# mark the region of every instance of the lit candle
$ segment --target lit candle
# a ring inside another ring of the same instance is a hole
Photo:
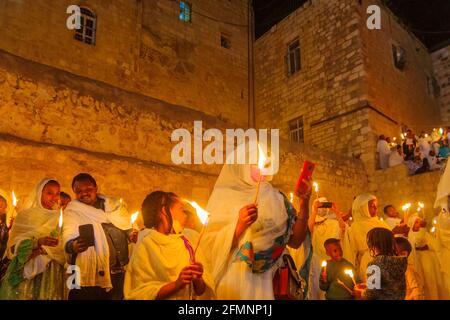
[[[317,200],[319,196],[318,194],[319,190],[319,186],[317,182],[313,182],[313,186],[316,194],[316,198]]]
[[[194,250],[194,260],[195,258],[195,254],[200,244],[200,242],[202,238],[206,228],[209,221],[209,215],[211,215],[194,201],[184,200],[187,202],[193,207],[195,208],[197,216],[202,224],[203,225],[196,246]]]
[[[12,191],[12,204],[15,209],[17,206],[18,199],[17,199],[14,191]]]
[[[136,221],[139,214],[139,211],[136,211],[136,212],[132,214],[130,218],[132,229],[136,230],[139,228],[136,228],[134,224],[135,224],[135,220]]]
[[[440,135],[442,136],[444,132],[443,128],[440,128],[439,131]]]
[[[355,282],[353,271],[351,269],[347,269],[343,272],[347,275],[352,279],[354,286],[356,286],[356,280]]]
[[[406,203],[406,204],[402,206],[402,210],[405,212],[404,215],[404,223],[408,223],[409,215],[409,210],[411,206],[411,203]]]
[[[253,203],[256,205],[259,192],[261,180],[262,180],[262,170],[264,169],[265,163],[267,159],[264,155],[262,150],[258,143],[259,156],[258,157],[258,158],[259,178],[257,186],[257,189]]]
[[[63,212],[62,208],[60,208],[60,212],[58,226],[58,239],[59,239],[62,233],[63,219]]]
[[[431,229],[431,233],[433,233],[434,234],[436,230],[436,228],[434,225]]]
[[[294,196],[293,192],[290,192],[290,201],[293,205],[294,200]]]
[[[322,262],[321,266],[323,269],[323,273],[326,273],[327,263],[327,261],[325,260],[323,261]]]

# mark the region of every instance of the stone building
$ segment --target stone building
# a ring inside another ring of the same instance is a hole
[[[339,200],[342,209],[348,209],[354,196],[366,191],[381,192],[381,204],[393,203],[397,205],[404,199],[395,195],[396,181],[407,179],[406,172],[400,171],[373,174],[375,136],[381,132],[398,136],[403,125],[418,129],[439,122],[437,99],[427,92],[427,75],[432,75],[431,60],[422,45],[398,24],[389,12],[383,8],[383,30],[371,32],[364,28],[367,1],[335,0],[317,0],[297,10],[254,43],[252,39],[252,17],[248,0],[193,0],[188,2],[167,0],[75,0],[81,8],[83,26],[82,30],[69,30],[65,24],[69,15],[66,11],[73,1],[1,0],[0,5],[0,165],[0,189],[15,190],[21,200],[43,176],[55,177],[61,182],[64,191],[70,191],[71,177],[80,172],[91,172],[98,180],[101,192],[124,198],[131,209],[137,210],[146,193],[156,190],[169,190],[205,204],[220,170],[220,165],[175,165],[171,160],[171,133],[179,127],[193,132],[193,121],[202,120],[204,128],[280,128],[283,136],[280,153],[280,171],[272,182],[287,194],[292,190],[303,160],[310,159],[318,164],[314,178],[320,185],[322,195]],[[392,63],[392,43],[406,50],[406,64],[404,70],[397,70]],[[293,55],[291,75],[287,76],[285,58],[289,46]],[[304,138],[304,144],[290,141],[290,124],[295,135]],[[426,192],[434,192],[436,177],[427,179]],[[379,182],[393,181],[379,191]],[[406,187],[405,194],[418,194]]]
[[[375,150],[378,135],[382,134],[399,139],[403,128],[410,128],[418,132],[441,124],[437,95],[429,85],[433,78],[433,64],[427,49],[417,38],[400,24],[395,17],[380,1],[324,0],[308,1],[257,40],[255,46],[256,112],[257,126],[280,126],[284,136],[337,153],[362,159],[370,174],[376,167]],[[369,30],[366,23],[369,16],[366,12],[368,6],[375,4],[381,8],[381,30]]]

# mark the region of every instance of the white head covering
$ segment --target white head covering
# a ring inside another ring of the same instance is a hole
[[[44,188],[49,181],[56,181],[55,179],[45,178],[38,183],[33,191],[25,202],[22,210],[17,215],[10,233],[7,252],[9,258],[13,258],[12,246],[18,246],[23,240],[35,238],[36,239],[46,236],[50,236],[50,233],[58,227],[59,217],[59,210],[49,210],[43,207],[41,202],[42,192]],[[57,247],[42,247],[47,253],[50,258],[61,264],[65,262],[62,240]]]
[[[318,208],[317,210],[317,214],[315,218],[315,222],[318,223],[319,223],[325,220],[330,217],[328,215],[330,210],[327,208]],[[318,198],[318,200],[320,203],[324,203],[328,201],[327,198],[323,197]]]
[[[253,203],[257,189],[257,183],[251,177],[251,164],[225,164],[222,169],[209,200],[206,209],[210,214],[210,220],[202,243],[203,251],[207,252],[211,269],[216,281],[219,277],[230,257],[231,244],[241,208]],[[257,200],[258,208],[258,219],[246,232],[241,238],[238,248],[245,242],[251,241],[255,253],[272,247],[275,239],[286,232],[287,222],[288,217],[282,194],[267,181],[261,181]]]

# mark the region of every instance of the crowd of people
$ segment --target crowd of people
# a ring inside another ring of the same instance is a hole
[[[274,299],[274,275],[283,265],[283,255],[290,255],[296,263],[298,275],[303,278],[300,284],[303,299],[448,299],[450,284],[450,219],[448,215],[450,202],[450,169],[446,170],[438,191],[437,203],[443,208],[436,225],[438,233],[430,234],[422,217],[416,213],[402,218],[393,206],[384,207],[384,219],[379,218],[377,197],[368,193],[355,196],[351,210],[341,213],[336,204],[324,198],[311,199],[311,180],[305,180],[306,192],[300,194],[295,205],[270,183],[270,176],[262,176],[258,166],[226,164],[222,169],[206,207],[210,215],[208,226],[202,230],[194,209],[174,192],[151,191],[142,202],[140,227],[133,227],[125,202],[99,193],[97,182],[90,174],[82,173],[74,177],[71,185],[74,197],[62,192],[60,183],[55,179],[42,179],[9,225],[5,218],[13,209],[8,195],[2,191],[0,196],[1,236],[3,252],[0,292],[0,299],[105,300],[136,299],[142,300],[161,299]],[[378,278],[373,282],[374,271]]]
[[[397,143],[395,138],[392,139],[384,135],[380,135],[377,145],[377,155],[380,169],[385,169],[403,164],[408,167],[408,170],[411,175],[418,174],[430,171],[441,170],[445,167],[445,164],[450,154],[450,127],[446,129],[434,129],[430,134],[423,132],[418,136],[408,129],[402,136],[401,143]]]

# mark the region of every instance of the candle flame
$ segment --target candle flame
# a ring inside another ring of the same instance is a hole
[[[384,221],[383,217],[380,217],[380,221]]]
[[[352,278],[354,278],[354,275],[352,270],[350,269],[345,269],[344,273]]]
[[[138,215],[139,215],[139,211],[137,211],[131,215],[131,224],[134,224],[137,219]]]
[[[434,225],[431,229],[431,233],[434,233],[436,231],[436,227]]]
[[[59,221],[58,224],[59,228],[62,228],[63,222],[63,211],[61,207],[60,209]]]
[[[424,207],[424,203],[420,202],[418,202],[418,206],[423,209]]]
[[[121,197],[119,201],[120,203],[121,205],[123,203],[123,199]]]
[[[402,206],[402,210],[405,211],[411,207],[411,203],[406,203],[406,204]]]
[[[313,186],[316,193],[319,191],[319,186],[317,182],[313,182]]]
[[[440,135],[443,135],[444,131],[443,128],[440,128],[439,131]]]
[[[203,225],[206,225],[208,221],[209,217],[209,213],[201,207],[194,201],[184,200],[188,203],[197,210],[196,211],[198,217]]]
[[[425,134],[425,138],[428,138],[428,134]]]
[[[406,137],[405,136],[402,132],[401,136],[402,140]]]
[[[436,225],[437,223],[437,218],[434,218],[433,220],[433,224]]]
[[[17,199],[14,191],[12,191],[12,203],[13,207],[16,207],[17,205],[18,199]]]
[[[294,196],[293,192],[290,192],[290,202],[293,203],[294,201]]]
[[[259,144],[258,145],[258,151],[259,155],[258,158],[258,168],[261,170],[263,170],[265,166],[265,163],[267,159],[264,154],[262,149],[261,148]]]
[[[325,261],[322,261],[321,267],[323,268],[327,266],[327,261],[323,260]]]

